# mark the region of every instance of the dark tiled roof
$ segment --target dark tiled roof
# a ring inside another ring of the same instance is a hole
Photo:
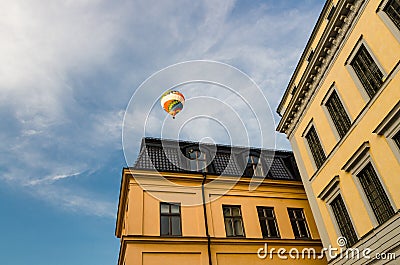
[[[266,178],[294,180],[300,180],[298,169],[292,152],[280,150],[271,150],[221,145],[200,144],[202,150],[207,150],[208,146],[216,149],[216,153],[207,170],[207,174],[220,175],[227,175],[244,176],[245,169],[249,153],[259,156],[264,169],[270,165],[268,171],[264,170]],[[191,172],[184,166],[181,158],[184,152],[189,148],[199,148],[199,143],[194,142],[167,140],[155,138],[143,138],[140,152],[137,160],[133,167],[135,169],[156,170],[162,172]]]

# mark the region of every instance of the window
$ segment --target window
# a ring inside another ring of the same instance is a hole
[[[393,139],[397,146],[400,148],[400,131],[398,132],[396,132],[398,133],[394,135],[392,139]]]
[[[329,98],[325,104],[325,105],[334,124],[340,137],[342,138],[347,132],[351,126],[351,122],[337,93],[334,89]]]
[[[270,207],[257,207],[257,210],[260,224],[262,232],[263,237],[266,238],[280,238],[279,233],[274,212],[274,208]]]
[[[293,208],[289,208],[288,211],[289,216],[294,234],[295,238],[300,238],[298,239],[305,238],[310,238],[306,221],[303,211],[303,209]]]
[[[343,200],[340,194],[330,203],[331,207],[341,233],[347,240],[347,247],[349,247],[355,244],[358,240],[358,238],[355,231],[349,215],[346,208]]]
[[[305,137],[307,141],[312,155],[316,164],[317,168],[320,168],[325,161],[326,157],[314,126],[312,126],[307,133]]]
[[[384,75],[369,53],[367,49],[364,44],[361,44],[359,49],[352,61],[350,65],[351,65],[360,81],[365,89],[369,97],[372,98],[382,86],[383,82],[382,80]]]
[[[245,236],[243,227],[243,223],[242,219],[241,210],[240,206],[223,206],[223,212],[225,225],[226,233],[227,237],[243,237]]]
[[[252,155],[251,154],[248,158],[247,165],[245,171],[245,175],[248,176],[264,176],[263,172],[262,165],[258,156]]]
[[[369,162],[357,175],[360,181],[362,187],[370,204],[374,214],[379,224],[381,224],[388,220],[388,219],[394,215],[394,211],[386,194],[381,183],[380,182],[372,164]]]
[[[181,230],[181,213],[180,204],[176,203],[162,203],[164,202],[160,203],[160,232],[161,236],[180,236],[182,235]]]
[[[389,17],[399,30],[400,30],[400,0],[390,0],[386,5],[383,11],[387,14],[388,18]]]
[[[188,153],[189,158],[190,160],[189,164],[191,172],[192,171],[200,171],[207,172],[207,166],[206,155],[205,153],[198,150],[190,150]]]

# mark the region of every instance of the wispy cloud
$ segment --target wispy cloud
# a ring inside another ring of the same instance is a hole
[[[24,185],[33,186],[44,183],[51,183],[60,180],[72,177],[77,176],[81,174],[81,172],[75,172],[77,173],[62,174],[50,176],[48,176],[41,178],[33,179],[24,184]]]
[[[149,75],[170,64],[193,59],[210,59],[232,64],[247,73],[260,85],[274,110],[308,36],[315,18],[322,5],[319,1],[285,1],[272,1],[258,2],[222,0],[218,1],[107,1],[103,0],[29,1],[4,1],[0,13],[0,58],[0,150],[0,181],[25,191],[40,199],[68,210],[109,217],[113,215],[116,199],[104,196],[94,188],[84,187],[79,191],[62,183],[90,176],[89,172],[112,165],[110,153],[121,148],[121,128],[124,110],[132,93]],[[153,117],[151,121],[155,134],[160,130],[160,119]],[[135,138],[140,139],[143,132],[141,124],[130,124],[137,127]],[[281,136],[278,147],[289,148]],[[192,128],[198,137],[208,132]],[[131,149],[137,150],[139,143]],[[192,135],[189,128],[186,135]]]

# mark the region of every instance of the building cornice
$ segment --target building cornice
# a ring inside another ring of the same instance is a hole
[[[122,173],[122,174],[119,197],[117,214],[116,223],[115,234],[118,239],[122,236],[122,230],[124,215],[124,210],[126,206],[126,202],[129,188],[129,178],[132,174],[127,174],[129,170],[128,168],[123,168]]]
[[[253,177],[246,177],[227,175],[223,175],[207,174],[207,183],[211,182],[218,183],[230,183],[234,182],[239,184],[248,185],[255,182],[261,185],[283,187],[293,186],[294,187],[303,187],[303,184],[301,180],[285,179],[266,178],[257,179]],[[151,170],[137,169],[129,168],[125,168],[124,172],[133,176],[136,178],[154,179],[156,180],[162,177],[166,179],[171,181],[176,180],[185,182],[201,182],[203,179],[203,175],[199,173],[191,173],[169,172],[162,172]]]
[[[279,238],[274,239],[272,238],[268,238],[228,237],[211,237],[211,244],[237,244],[256,245],[263,244],[267,241],[269,244],[282,245],[288,245],[293,246],[297,245],[301,246],[310,245],[316,245],[322,247],[320,239],[301,239]],[[171,237],[153,236],[131,235],[125,235],[127,236],[122,236],[121,241],[124,244],[128,243],[155,244],[192,244],[196,245],[201,244],[207,244],[207,237],[189,237],[183,236]]]
[[[290,94],[290,91],[294,83],[295,79],[299,72],[302,67],[302,63],[306,60],[307,53],[310,49],[313,42],[319,30],[330,10],[331,0],[327,0],[316,23],[316,24],[313,29],[310,37],[308,41],[307,42],[306,46],[302,53],[298,63],[290,80],[286,90],[277,108],[277,113],[280,114],[283,107],[284,103],[287,99],[287,98]]]
[[[319,86],[333,60],[357,16],[357,15],[363,6],[369,0],[340,0],[337,6],[335,13],[329,23],[326,27],[320,40],[315,50],[314,56],[306,68],[302,76],[298,85],[298,88],[289,103],[277,127],[277,131],[284,133],[290,138],[290,136],[298,123],[300,118],[311,100],[314,93]]]

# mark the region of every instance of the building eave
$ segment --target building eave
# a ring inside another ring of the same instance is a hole
[[[118,206],[117,217],[116,222],[115,235],[117,238],[121,238],[122,234],[123,221],[124,217],[124,211],[126,203],[128,190],[129,182],[129,177],[131,176],[131,172],[129,168],[123,168],[122,171],[121,183],[120,188]]]
[[[329,67],[334,60],[337,53],[342,44],[345,37],[349,31],[361,9],[369,0],[341,0],[338,3],[334,14],[325,29],[320,40],[316,46],[314,56],[306,68],[301,78],[296,92],[291,99],[281,118],[276,130],[287,135],[289,138],[311,99],[315,91],[319,86]],[[288,87],[285,92],[284,97],[279,106],[281,106],[286,98],[293,81],[299,73],[295,70]],[[303,57],[298,64],[301,65]]]
[[[327,15],[328,11],[330,10],[329,7],[332,0],[327,0],[325,3],[316,23],[309,38],[299,60],[292,76],[279,104],[277,108],[277,113],[280,114],[282,109],[283,105],[290,93],[290,90],[293,85],[295,78],[298,74],[302,65],[302,62],[306,59],[307,53],[307,52],[311,47],[311,45],[315,38],[320,28],[322,23]]]

